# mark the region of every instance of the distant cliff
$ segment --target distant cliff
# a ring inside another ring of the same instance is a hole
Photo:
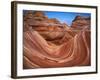
[[[76,16],[72,23],[71,27],[75,29],[82,29],[86,27],[90,29],[90,23],[91,25],[90,18],[90,17],[77,16]]]

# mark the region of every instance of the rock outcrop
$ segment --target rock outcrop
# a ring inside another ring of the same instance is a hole
[[[26,15],[25,13],[24,20],[24,32],[31,30],[33,30],[38,31],[41,36],[45,38],[44,39],[48,40],[49,42],[52,41],[52,42],[60,44],[64,42],[64,41],[68,41],[67,40],[72,38],[72,34],[71,36],[67,31],[69,30],[70,33],[70,31],[68,25],[64,23],[60,23],[57,19],[54,18],[50,19],[46,16],[45,15],[43,12],[39,11],[33,12],[32,11],[28,12]],[[66,36],[65,37],[63,41],[62,39],[64,35],[68,35]],[[61,40],[60,42],[58,41]]]
[[[91,64],[90,57],[90,46],[91,48],[90,42],[91,44],[90,37],[90,33],[91,35],[90,29],[90,18],[86,18],[77,16],[73,22],[71,27],[69,27],[66,23],[62,23],[58,20],[54,18],[51,18],[51,19],[46,16],[44,12],[40,11],[29,11],[25,14],[24,15],[24,33],[23,31],[24,35],[23,39],[24,43],[24,55],[23,60],[24,62],[23,67],[24,69],[41,68],[59,67],[63,67],[80,66],[88,66]],[[73,31],[75,30],[78,30],[78,32]],[[88,29],[89,27],[89,30],[86,29]]]
[[[90,18],[91,17],[88,17],[76,16],[72,23],[72,26],[71,27],[75,29],[81,30],[86,27],[89,29],[90,29],[90,23],[91,25]]]

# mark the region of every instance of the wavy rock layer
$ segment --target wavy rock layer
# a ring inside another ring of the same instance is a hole
[[[23,67],[24,69],[41,68],[59,67],[63,67],[80,66],[89,66],[91,62],[90,59],[91,52],[90,47],[91,47],[90,43],[90,35],[91,33],[89,29],[87,28],[90,26],[86,25],[81,30],[77,29],[68,27],[68,25],[64,23],[60,23],[58,20],[54,19],[48,19],[48,17],[46,17],[44,13],[39,11],[35,12],[34,13],[30,11],[30,12],[25,15],[24,18],[24,39],[23,37],[24,43],[24,55],[23,60],[24,62]],[[75,31],[77,31],[78,30],[77,34]]]

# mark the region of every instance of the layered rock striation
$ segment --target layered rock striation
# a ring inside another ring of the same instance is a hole
[[[51,18],[51,19],[46,16],[44,12],[40,11],[29,11],[26,14],[25,13],[23,18],[24,22],[24,38],[23,36],[24,44],[24,54],[23,60],[24,62],[23,67],[24,69],[41,68],[61,67],[81,66],[89,66],[91,62],[90,59],[91,52],[90,47],[91,47],[90,42],[91,42],[90,37],[91,32],[90,31],[90,20],[89,18],[85,18],[80,16],[78,16],[74,19],[71,27],[69,27],[66,23],[62,23],[58,20],[54,18]],[[79,24],[82,24],[82,26],[80,25],[79,27]],[[80,28],[81,27],[83,28]]]

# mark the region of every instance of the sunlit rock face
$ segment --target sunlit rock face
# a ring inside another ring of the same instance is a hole
[[[60,67],[64,67],[81,66],[87,66],[91,65],[90,57],[91,49],[90,50],[91,44],[90,46],[91,41],[90,38],[91,40],[90,33],[91,35],[90,28],[90,18],[80,17],[82,16],[77,16],[73,21],[71,27],[69,27],[66,23],[62,23],[58,20],[54,18],[49,19],[45,14],[44,12],[40,11],[33,11],[35,12],[30,11],[26,13],[23,18],[24,20],[24,33],[23,38],[24,44],[23,42],[24,47],[23,48],[24,52],[23,59],[24,62],[23,67],[24,69],[41,68],[45,68]],[[81,27],[83,28],[80,28]]]

